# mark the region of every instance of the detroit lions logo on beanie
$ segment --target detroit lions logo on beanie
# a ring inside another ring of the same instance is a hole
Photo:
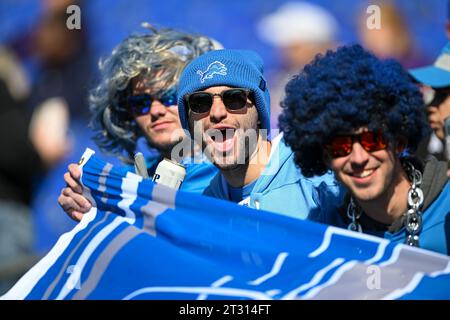
[[[197,70],[197,74],[201,75],[200,76],[200,82],[204,84],[205,79],[212,79],[212,78],[215,74],[220,75],[227,75],[226,70],[227,72],[227,70],[226,66],[222,63],[218,61],[213,61],[208,67],[205,71],[199,70]]]
[[[239,50],[225,49],[223,50],[217,50],[208,52],[198,57],[186,66],[181,75],[178,88],[178,103],[179,115],[183,129],[189,129],[187,112],[184,97],[192,92],[201,91],[214,86],[224,86],[244,88],[250,89],[254,95],[254,99],[262,129],[266,129],[270,134],[270,97],[263,73],[264,69],[262,58],[256,52],[244,50]]]

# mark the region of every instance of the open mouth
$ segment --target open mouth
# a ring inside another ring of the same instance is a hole
[[[213,129],[208,133],[213,147],[214,147],[214,149],[222,153],[227,153],[231,151],[233,149],[234,145],[236,129],[232,128],[216,128],[218,129]]]

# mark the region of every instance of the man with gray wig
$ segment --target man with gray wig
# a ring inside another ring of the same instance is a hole
[[[175,145],[185,138],[178,115],[176,89],[180,74],[187,63],[204,53],[214,49],[214,43],[209,38],[183,33],[170,29],[156,29],[146,23],[145,26],[153,33],[142,35],[134,35],[127,38],[115,48],[110,56],[99,63],[101,79],[97,87],[92,90],[89,99],[92,116],[90,125],[95,131],[94,139],[102,151],[116,155],[125,163],[132,164],[139,137],[144,137],[150,147],[158,151],[158,156],[147,160],[148,174],[152,176],[157,165],[163,157],[170,158]],[[61,192],[57,202],[74,220],[81,220],[83,214],[91,209],[91,204],[82,194],[82,187],[79,182],[80,170],[76,164],[70,164],[64,178],[67,185]],[[210,162],[194,163],[183,163],[186,167],[186,176],[182,187],[184,191],[202,192],[217,171]],[[181,154],[182,158],[190,158],[191,154]]]

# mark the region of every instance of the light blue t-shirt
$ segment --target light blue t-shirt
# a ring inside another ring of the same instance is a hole
[[[186,175],[184,180],[181,186],[180,190],[188,192],[199,193],[199,194],[203,193],[210,183],[213,178],[217,174],[218,170],[210,161],[204,161],[200,163],[182,163],[186,168]]]
[[[281,214],[300,219],[306,219],[311,212],[316,210],[320,210],[321,204],[320,200],[326,194],[327,207],[334,207],[337,209],[341,203],[343,198],[343,188],[335,179],[331,172],[319,177],[310,178],[306,178],[296,166],[294,160],[294,155],[291,149],[286,145],[282,139],[282,133],[272,141],[272,149],[269,162],[260,176],[255,182],[251,191],[247,202],[249,207]],[[230,195],[229,186],[224,177],[219,172],[213,179],[210,184],[203,194],[213,197],[226,200],[233,201]]]

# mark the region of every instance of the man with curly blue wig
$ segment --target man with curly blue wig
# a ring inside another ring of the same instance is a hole
[[[324,56],[318,56],[287,84],[280,125],[287,143],[295,154],[295,160],[305,176],[321,175],[331,169],[346,188],[348,193],[340,210],[326,210],[325,206],[309,217],[313,220],[379,236],[395,242],[416,246],[450,255],[450,184],[446,176],[446,163],[431,159],[425,163],[412,156],[419,141],[430,131],[421,94],[403,67],[393,60],[381,61],[358,45],[354,45],[327,52]]]
[[[184,136],[178,114],[176,88],[182,70],[192,59],[215,48],[216,43],[207,37],[181,32],[171,29],[156,29],[148,24],[144,24],[152,33],[131,35],[119,44],[106,59],[99,62],[100,80],[98,84],[91,92],[89,99],[91,114],[91,125],[95,133],[94,139],[101,150],[119,157],[126,164],[133,164],[133,158],[137,149],[138,139],[144,138],[150,148],[155,150],[147,160],[148,175],[152,176],[158,164],[163,157],[171,159],[175,147]],[[82,187],[79,181],[81,171],[76,164],[71,164],[64,177],[67,187],[62,190],[58,202],[66,213],[76,220],[81,220],[83,214],[89,211],[91,204],[82,194]],[[181,188],[185,191],[201,193],[207,186],[217,171],[212,164],[206,161],[198,163],[191,160],[192,153],[179,155],[175,153],[186,167],[186,175]],[[135,169],[130,165],[129,170]]]

